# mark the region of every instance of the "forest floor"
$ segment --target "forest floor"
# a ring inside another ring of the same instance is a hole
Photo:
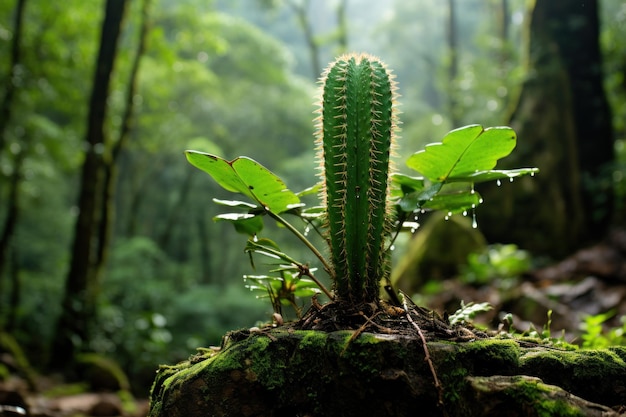
[[[429,301],[429,307],[437,311],[453,312],[461,302],[489,303],[493,309],[479,316],[476,321],[492,329],[503,328],[507,331],[509,324],[502,323],[507,314],[512,322],[512,328],[516,333],[543,332],[572,344],[580,344],[585,318],[591,316],[606,315],[606,320],[600,325],[604,330],[626,326],[621,321],[626,314],[626,229],[615,229],[610,232],[604,241],[576,252],[559,262],[530,271],[518,280],[511,282],[496,282],[491,285],[475,286],[455,280],[444,281],[442,290]]]
[[[475,286],[452,280],[443,282],[444,290],[431,300],[428,307],[438,312],[453,311],[461,300],[465,302],[489,302],[494,308],[478,317],[490,329],[503,328],[503,316],[510,313],[515,333],[521,334],[535,331],[540,334],[548,332],[551,336],[569,343],[581,344],[581,326],[587,316],[593,316],[610,312],[610,317],[602,324],[607,328],[622,327],[619,318],[626,315],[626,230],[615,230],[603,242],[575,253],[560,262],[527,273],[516,285],[508,286],[497,285]],[[12,375],[0,382],[0,417],[24,415],[46,417],[111,416],[144,417],[148,410],[148,401],[144,398],[134,398],[114,392],[72,392],[72,386],[63,383],[60,379],[47,376],[37,376],[34,382],[16,375]],[[310,322],[300,322],[304,327],[313,328],[333,319],[333,309],[327,305],[310,315]],[[445,323],[446,319],[433,315],[433,322]],[[2,356],[0,363],[11,363],[11,358]],[[429,311],[413,305],[426,317]],[[445,332],[446,326],[442,325],[439,330]],[[511,330],[510,323],[504,331]]]

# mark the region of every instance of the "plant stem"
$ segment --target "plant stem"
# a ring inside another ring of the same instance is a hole
[[[319,251],[305,236],[286,220],[278,214],[273,212],[266,207],[267,214],[284,226],[290,231],[309,248],[320,261],[327,272],[331,277],[334,280],[332,269],[325,258]],[[322,283],[310,273],[305,274],[310,277],[331,300],[335,299],[331,292],[322,285]]]

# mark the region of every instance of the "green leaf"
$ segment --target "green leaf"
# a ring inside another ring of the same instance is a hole
[[[518,168],[520,169],[503,170],[478,171],[465,177],[459,177],[449,178],[447,182],[468,182],[477,183],[501,179],[511,179],[529,174],[532,175],[539,172],[539,168]]]
[[[321,206],[313,206],[315,207],[310,207],[305,209],[301,211],[300,216],[304,219],[311,221],[323,217],[325,214],[325,207]]]
[[[295,193],[289,190],[281,179],[257,162],[247,157],[238,157],[230,162],[220,157],[206,153],[194,151],[185,151],[186,157],[191,164],[209,174],[223,188],[229,191],[244,194],[260,205],[273,212],[278,214],[297,206],[301,202]]]
[[[431,181],[436,182],[444,182],[467,177],[479,171],[488,171],[494,168],[498,160],[510,154],[516,144],[516,134],[510,127],[495,127],[484,129],[479,125],[470,125],[451,131],[443,138],[442,142],[427,145],[425,149],[414,154],[407,160],[407,166],[419,172]]]
[[[316,294],[320,294],[322,291],[318,288],[316,283],[314,281],[304,278],[300,278],[297,282],[294,289],[293,294],[297,297],[303,298],[312,296]]]
[[[434,197],[423,205],[423,208],[431,210],[443,210],[453,214],[459,213],[469,209],[474,208],[480,204],[480,198],[479,193],[468,191],[466,192],[462,192],[451,194],[439,194]]]
[[[414,177],[398,173],[394,173],[390,175],[392,187],[392,196],[397,196],[399,192],[399,196],[413,192],[422,190],[425,186],[424,178],[420,177]]]
[[[322,189],[322,185],[323,184],[319,183],[315,185],[307,188],[297,193],[297,197],[302,197],[308,195],[318,195],[321,189]]]
[[[258,234],[263,228],[263,222],[261,216],[248,213],[224,213],[214,217],[214,221],[227,221],[232,223],[238,233],[245,234],[251,236]]]
[[[250,253],[255,253],[270,257],[271,258],[278,259],[287,262],[298,266],[299,262],[298,262],[281,251],[276,244],[272,241],[268,239],[259,239],[256,241],[249,239],[244,250],[245,252]]]
[[[399,201],[398,204],[403,211],[407,212],[411,212],[418,209],[425,208],[426,204],[436,196],[443,187],[443,183],[434,183],[433,185],[423,188],[417,190],[404,195]]]
[[[216,204],[224,206],[241,208],[246,209],[257,209],[258,207],[257,205],[241,201],[235,200],[225,200],[214,198],[213,200]]]

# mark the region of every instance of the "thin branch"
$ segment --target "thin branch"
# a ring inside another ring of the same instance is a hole
[[[266,211],[268,215],[283,225],[289,230],[310,249],[313,253],[320,261],[323,265],[328,274],[334,279],[334,275],[333,270],[324,257],[319,251],[305,236],[286,220],[266,207]]]
[[[325,287],[313,274],[308,266],[304,265],[298,265],[301,271],[301,275],[309,277],[312,281],[314,281],[317,286],[328,296],[330,300],[333,300],[334,298],[333,294],[327,289]]]
[[[13,100],[19,85],[17,72],[22,62],[21,56],[22,48],[21,42],[23,33],[23,26],[26,0],[18,0],[14,17],[13,36],[11,44],[9,70],[7,76],[7,82],[5,88],[5,93],[0,104],[0,154],[3,152],[6,140],[5,133],[11,117]]]

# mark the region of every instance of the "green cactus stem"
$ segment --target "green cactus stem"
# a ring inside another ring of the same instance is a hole
[[[395,103],[396,87],[393,78],[380,60],[367,54],[348,54],[340,57],[326,69],[322,77],[322,98],[317,121],[317,134],[323,170],[322,177],[324,185],[322,194],[326,207],[335,291],[338,299],[354,303],[378,301],[380,282],[388,272],[388,254],[385,247],[390,228],[387,194],[391,145],[396,127]]]

